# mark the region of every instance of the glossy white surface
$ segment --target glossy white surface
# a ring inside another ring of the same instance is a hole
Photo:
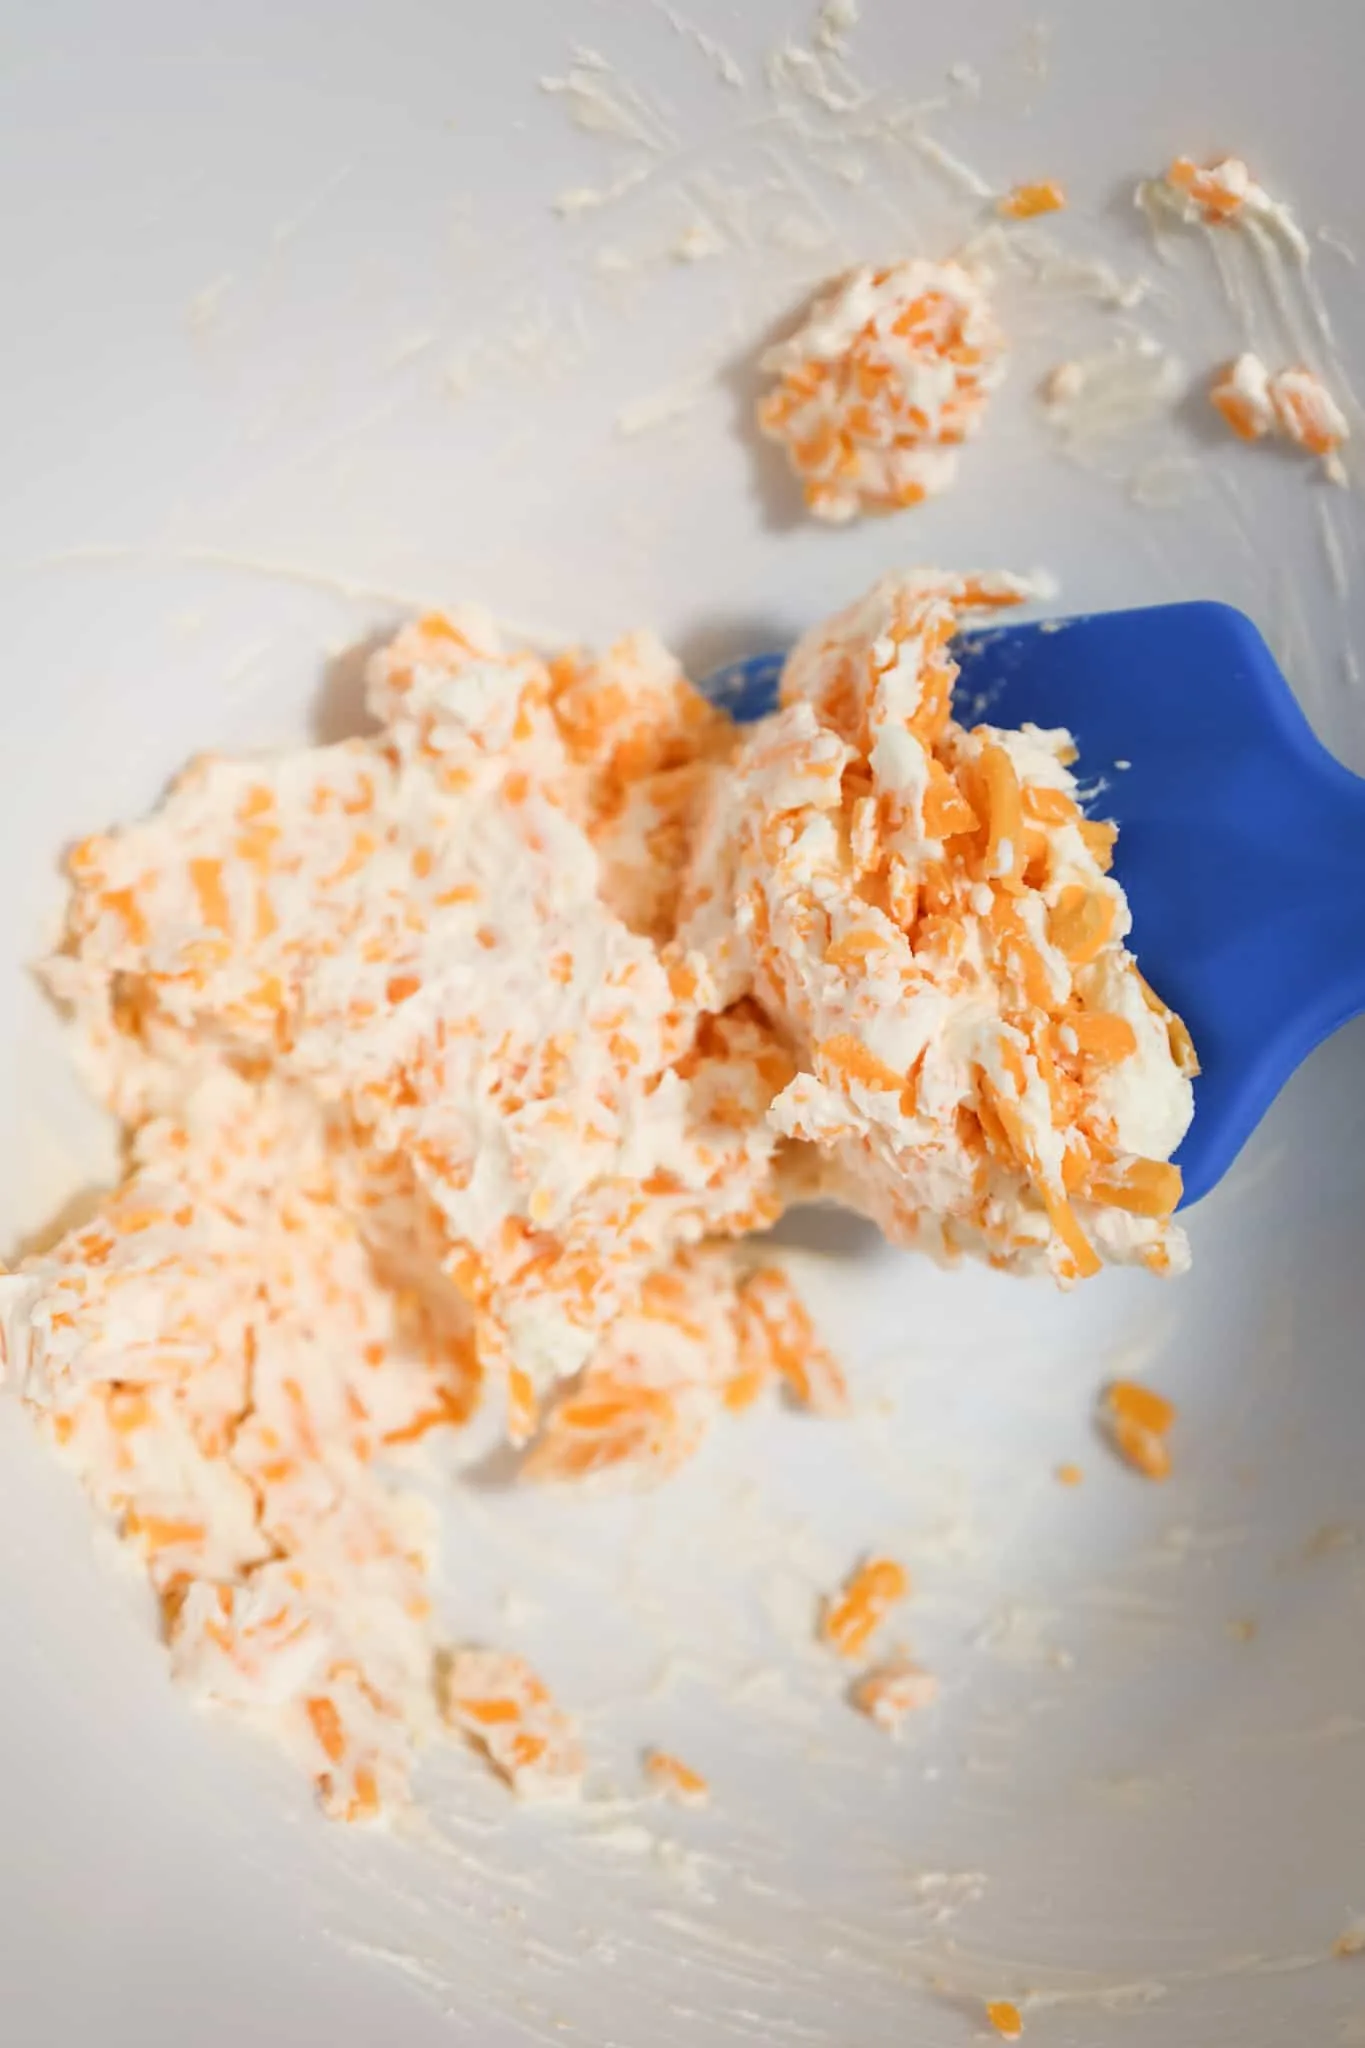
[[[2,2030],[24,2046],[471,2043],[951,2045],[980,2035],[982,1998],[1037,1993],[1025,2038],[1054,2048],[1365,2040],[1365,1977],[1329,1949],[1365,1904],[1365,1383],[1358,1336],[1365,1318],[1365,1035],[1355,1029],[1312,1061],[1228,1184],[1192,1215],[1195,1273],[1177,1288],[1116,1276],[1071,1299],[988,1276],[939,1274],[836,1231],[809,1284],[864,1396],[852,1425],[751,1417],[659,1496],[617,1504],[469,1496],[450,1504],[445,1595],[454,1628],[524,1648],[584,1713],[600,1776],[630,1790],[639,1743],[666,1741],[713,1776],[714,1807],[696,1816],[599,1804],[575,1821],[520,1814],[459,1754],[432,1767],[429,1840],[380,1842],[327,1830],[277,1760],[172,1695],[134,1583],[92,1552],[85,1507],[7,1402],[0,1407]],[[1345,661],[1365,625],[1356,494],[1329,494],[1288,457],[1219,441],[1196,400],[1075,462],[1052,447],[1031,398],[1038,373],[1142,327],[1198,379],[1246,337],[1202,246],[1156,261],[1128,192],[1173,151],[1241,150],[1305,223],[1365,248],[1365,145],[1356,109],[1365,20],[1312,0],[1245,34],[1246,10],[1210,0],[1119,10],[1062,0],[1043,39],[1015,0],[941,12],[869,0],[849,60],[890,106],[942,100],[923,125],[996,184],[1053,174],[1077,196],[1056,238],[1155,280],[1151,298],[1124,316],[1052,287],[1001,294],[1021,360],[953,495],[906,518],[832,534],[794,523],[780,477],[740,434],[752,348],[820,277],[850,258],[954,246],[973,208],[921,155],[803,97],[789,119],[765,82],[765,55],[810,23],[779,0],[693,0],[686,19],[734,52],[744,85],[648,0],[185,6],[64,0],[13,18],[0,88],[1,262],[11,287],[0,390],[8,774],[0,829],[5,1230],[33,1228],[100,1165],[99,1140],[23,972],[57,896],[51,860],[67,836],[144,805],[187,753],[291,737],[311,714],[342,725],[356,645],[417,601],[473,595],[552,637],[658,623],[698,665],[779,640],[895,560],[1053,568],[1069,607],[1201,594],[1248,607],[1274,639],[1324,737],[1365,766],[1365,700]],[[900,1551],[919,1587],[907,1627],[944,1696],[901,1747],[858,1722],[802,1634],[815,1597],[868,1542]],[[1176,1478],[1153,1490],[1117,1470],[1087,1432],[1093,1389],[1126,1362],[1180,1401]],[[575,125],[571,43],[600,52],[624,136]],[[1314,265],[1360,372],[1357,273],[1332,243]],[[639,174],[618,200],[564,216],[555,196]],[[700,224],[719,252],[686,262],[668,253]],[[1087,1472],[1074,1493],[1049,1476],[1073,1456]]]

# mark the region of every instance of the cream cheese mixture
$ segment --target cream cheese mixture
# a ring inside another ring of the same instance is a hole
[[[867,1213],[895,1241],[1074,1282],[1111,1260],[1183,1266],[1173,1151],[1191,1115],[1189,1039],[1134,965],[1123,893],[1107,873],[1114,832],[1081,812],[1065,733],[960,726],[951,715],[952,637],[963,617],[1027,595],[1017,578],[895,575],[801,641],[787,664],[778,711],[743,729],[705,701],[651,635],[551,660],[508,646],[480,613],[432,614],[405,628],[371,665],[373,736],[270,757],[196,760],[151,819],[75,846],[65,937],[44,970],[94,1089],[128,1131],[128,1175],[80,1227],[0,1282],[7,1373],[151,1581],[176,1677],[202,1696],[269,1722],[315,1776],[328,1812],[361,1820],[402,1803],[417,1747],[442,1724],[462,1732],[522,1792],[573,1789],[584,1765],[573,1726],[519,1658],[449,1639],[432,1613],[433,1512],[404,1474],[458,1465],[470,1419],[494,1407],[525,1482],[661,1476],[690,1456],[714,1422],[777,1383],[817,1413],[845,1406],[844,1380],[782,1272],[734,1249],[798,1199],[826,1195]],[[924,1690],[917,1676],[868,1709],[896,1717]]]
[[[1006,345],[979,274],[965,262],[913,260],[856,270],[831,285],[816,301],[798,331],[765,352],[760,367],[778,380],[757,409],[760,429],[785,447],[811,512],[828,521],[845,522],[861,512],[906,508],[944,490],[956,476],[959,445],[978,430],[987,402],[1004,373]]]
[[[1268,234],[1303,263],[1308,259],[1311,246],[1288,205],[1275,199],[1252,175],[1245,161],[1229,156],[1204,166],[1183,155],[1173,159],[1161,176],[1143,181],[1136,192],[1137,204],[1151,215],[1183,224],[1219,227],[1242,227]]]
[[[1336,452],[1349,437],[1349,421],[1319,376],[1304,366],[1292,366],[1272,373],[1256,354],[1247,350],[1218,372],[1209,388],[1209,400],[1237,437],[1251,442],[1275,435],[1322,459],[1325,470],[1334,481],[1344,480]]]

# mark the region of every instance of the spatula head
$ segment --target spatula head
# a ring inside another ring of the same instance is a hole
[[[1113,871],[1127,893],[1134,921],[1130,944],[1150,984],[1187,1021],[1201,1061],[1193,1123],[1178,1153],[1188,1206],[1217,1183],[1289,1075],[1319,1041],[1365,1007],[1365,786],[1318,743],[1260,634],[1241,613],[1216,603],[1192,603],[1001,627],[963,636],[954,646],[961,665],[954,710],[965,724],[1064,726],[1075,736],[1088,811],[1121,827]],[[761,717],[775,702],[782,657],[775,654],[732,665],[707,687],[741,719]]]

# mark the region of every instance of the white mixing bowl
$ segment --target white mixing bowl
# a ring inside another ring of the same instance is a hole
[[[475,597],[552,640],[657,624],[697,666],[780,640],[896,562],[1052,568],[1067,607],[1204,595],[1246,606],[1270,634],[1328,743],[1365,764],[1360,503],[1279,451],[1236,448],[1183,399],[1061,448],[1034,398],[1043,371],[1142,331],[1179,360],[1182,393],[1255,330],[1272,353],[1293,308],[1225,293],[1206,239],[1154,251],[1131,191],[1175,152],[1241,151],[1314,233],[1313,271],[1355,370],[1365,370],[1354,245],[1365,246],[1364,13],[1310,0],[1253,23],[1233,0],[1055,1],[1043,30],[1021,0],[867,0],[841,66],[793,0],[420,0],[57,0],[9,11],[0,94],[5,320],[0,400],[7,762],[2,844],[7,1235],[34,1230],[111,1159],[25,971],[59,896],[53,858],[68,836],[137,812],[187,754],[345,729],[362,643],[421,601]],[[823,1237],[804,1277],[858,1387],[859,1419],[749,1418],[660,1494],[618,1503],[463,1494],[449,1508],[444,1597],[455,1628],[527,1650],[582,1713],[598,1773],[579,1815],[522,1813],[461,1753],[432,1762],[419,1840],[330,1829],[274,1754],[173,1693],[139,1585],[92,1544],[86,1506],[10,1401],[0,1404],[0,1574],[4,1627],[0,2026],[17,2048],[569,2042],[947,2048],[982,2036],[985,1999],[1017,1999],[1038,2048],[1365,2042],[1365,1963],[1332,1954],[1365,1906],[1365,1035],[1354,1029],[1316,1055],[1223,1188],[1191,1214],[1192,1277],[1107,1276],[1075,1297],[889,1254],[854,1229]],[[856,256],[951,250],[980,211],[968,171],[992,187],[1050,174],[1074,194],[1054,240],[1083,261],[1001,281],[1019,361],[955,494],[903,518],[817,532],[745,432],[754,345],[821,278]],[[943,1695],[899,1745],[849,1713],[805,1637],[814,1598],[870,1542],[905,1556],[918,1587],[909,1625]],[[1109,1460],[1087,1423],[1098,1383],[1124,1367],[1163,1386],[1181,1408],[1173,1480],[1147,1485]],[[706,1813],[637,1808],[635,1752],[653,1739],[700,1763],[716,1787]],[[1092,259],[1151,286],[1127,306]]]

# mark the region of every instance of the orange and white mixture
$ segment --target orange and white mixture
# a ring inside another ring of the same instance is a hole
[[[899,1733],[908,1717],[929,1707],[938,1697],[938,1679],[907,1656],[900,1655],[870,1669],[854,1685],[851,1695],[853,1704],[880,1728],[892,1735]]]
[[[700,1806],[706,1804],[710,1795],[710,1787],[705,1777],[674,1754],[657,1748],[646,1752],[643,1762],[644,1773],[649,1786],[662,1796],[684,1805]]]
[[[1304,262],[1310,254],[1308,241],[1287,205],[1275,199],[1254,179],[1245,161],[1231,155],[1203,166],[1184,155],[1175,158],[1160,176],[1143,182],[1137,190],[1138,201],[1149,213],[1184,224],[1218,228],[1239,227],[1270,234]]]
[[[513,1442],[544,1434],[527,1463],[535,1478],[676,1465],[742,1382],[754,1392],[791,1365],[760,1345],[720,1240],[768,1223],[781,1209],[767,1106],[793,1065],[751,1003],[717,1013],[702,968],[668,937],[693,812],[734,737],[649,636],[551,665],[504,646],[482,617],[424,618],[377,658],[369,685],[376,737],[272,758],[194,762],[154,818],[73,848],[67,933],[45,976],[71,1015],[86,1072],[133,1137],[130,1177],[89,1222],[0,1286],[8,1371],[152,1579],[176,1673],[209,1699],[268,1713],[309,1763],[331,1812],[365,1818],[402,1796],[414,1748],[444,1710],[522,1790],[571,1775],[559,1742],[552,1770],[464,1699],[458,1658],[438,1699],[428,1593],[429,1511],[400,1484],[405,1462],[454,1452],[479,1403],[500,1405]],[[508,1681],[519,1725],[544,1703]]]
[[[961,263],[914,260],[851,272],[817,300],[799,331],[764,353],[760,367],[777,381],[757,407],[760,429],[784,446],[812,513],[829,521],[844,522],[859,513],[912,506],[948,487],[957,471],[957,447],[978,429],[989,397],[1004,373],[1005,343],[980,278]]]
[[[1066,732],[962,727],[951,716],[952,638],[963,618],[1019,602],[1026,587],[1009,577],[970,578],[894,575],[800,642],[785,666],[779,713],[747,732],[728,774],[714,785],[682,901],[680,941],[700,955],[720,1003],[754,999],[790,1048],[798,1071],[771,1103],[769,1124],[815,1153],[823,1192],[873,1218],[889,1239],[952,1259],[967,1251],[1014,1270],[1048,1270],[1064,1284],[1094,1273],[1105,1260],[1138,1261],[1162,1273],[1187,1263],[1185,1237],[1172,1220],[1182,1183],[1169,1159],[1191,1119],[1194,1055],[1184,1028],[1146,986],[1125,943],[1130,921],[1123,892],[1108,873],[1115,831],[1082,815]]]
[[[845,1407],[844,1380],[780,1271],[742,1266],[728,1245],[812,1191],[831,1192],[874,1216],[896,1240],[1074,1279],[1117,1257],[1165,1270],[1183,1261],[1169,1154],[1189,1118],[1189,1043],[1125,952],[1126,905],[1105,872],[1112,833],[1079,813],[1065,735],[964,730],[950,718],[951,638],[961,615],[1023,594],[1010,579],[892,578],[795,650],[778,714],[743,733],[703,700],[651,636],[550,662],[505,644],[481,614],[431,615],[401,631],[371,669],[372,737],[272,757],[195,761],[152,819],[74,847],[66,935],[46,969],[95,1090],[129,1131],[128,1177],[84,1222],[0,1284],[6,1372],[149,1577],[175,1673],[201,1696],[273,1722],[339,1817],[370,1819],[402,1801],[418,1745],[444,1724],[463,1732],[520,1792],[563,1792],[579,1780],[578,1740],[541,1679],[516,1658],[444,1642],[431,1614],[432,1515],[404,1472],[459,1464],[476,1413],[518,1447],[528,1482],[663,1476],[689,1456],[715,1421],[774,1386],[818,1414]]]
[[[820,1637],[839,1656],[850,1659],[862,1655],[892,1610],[909,1596],[909,1577],[901,1563],[889,1557],[873,1556],[859,1565],[846,1581],[839,1593],[824,1604],[820,1619]]]
[[[174,1674],[201,1698],[268,1716],[315,1776],[328,1812],[367,1819],[404,1792],[413,1744],[426,1732],[432,1695],[428,1576],[435,1542],[431,1511],[381,1469],[429,1429],[451,1429],[472,1412],[478,1372],[459,1303],[385,1282],[342,1199],[335,1161],[310,1107],[275,1083],[254,1084],[223,1068],[187,1088],[182,1104],[150,1117],[135,1134],[128,1178],[92,1219],[0,1285],[8,1371],[45,1430],[144,1569],[157,1598]]]
[[[74,848],[68,942],[47,977],[74,1015],[102,1092],[129,1122],[179,1101],[209,1071],[270,1078],[313,1109],[345,1185],[344,1202],[375,1255],[436,1280],[466,1314],[479,1368],[500,1378],[528,1428],[540,1396],[586,1363],[602,1331],[674,1249],[761,1226],[779,1213],[766,1105],[788,1074],[770,1031],[743,1009],[714,1021],[702,962],[661,938],[694,804],[733,738],[656,641],[638,635],[592,666],[504,650],[487,620],[466,614],[408,627],[376,661],[369,690],[380,736],[265,760],[198,760],[150,821]]]
[[[444,1716],[484,1750],[492,1766],[522,1795],[563,1796],[577,1792],[586,1763],[574,1724],[553,1700],[546,1685],[521,1657],[502,1652],[464,1649],[441,1661],[438,1682]]]
[[[1273,434],[1322,459],[1331,473],[1335,473],[1336,452],[1349,437],[1349,421],[1319,376],[1305,367],[1291,367],[1270,373],[1260,358],[1248,350],[1220,370],[1209,388],[1209,400],[1238,438],[1253,442]]]

